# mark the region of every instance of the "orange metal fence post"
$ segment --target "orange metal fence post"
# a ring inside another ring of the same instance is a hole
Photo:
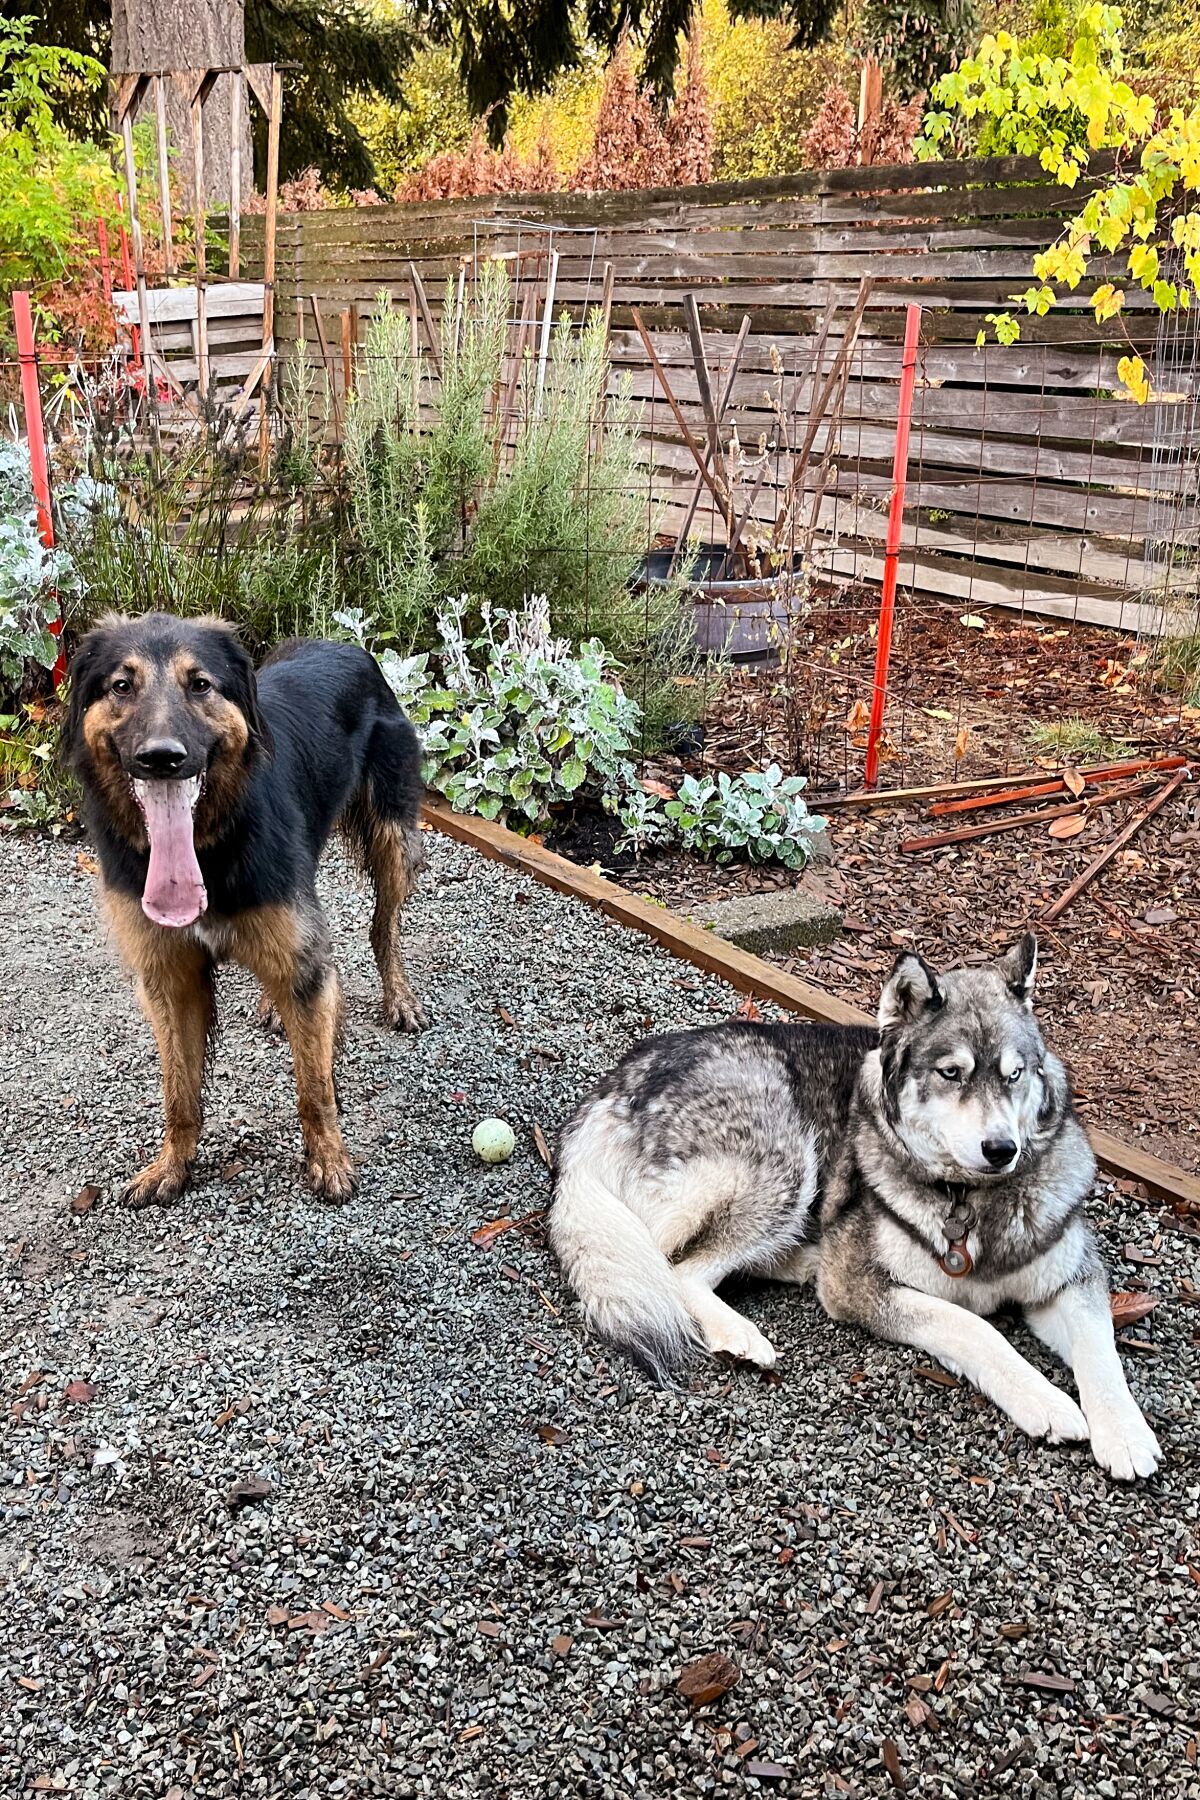
[[[920,306],[914,304],[907,307],[893,467],[893,483],[887,532],[874,683],[869,726],[864,784],[870,788],[876,781],[893,630],[895,599],[907,472],[909,439],[914,391],[921,312]]]
[[[12,301],[32,482],[40,535],[45,546],[52,549],[55,543],[52,514],[49,473],[40,390],[37,352],[32,314],[28,291],[14,291]],[[61,646],[52,672],[56,688],[65,674],[65,657],[61,644],[62,619],[61,611],[49,628]]]

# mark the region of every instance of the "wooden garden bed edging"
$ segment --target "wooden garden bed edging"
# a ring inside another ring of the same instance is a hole
[[[874,1025],[872,1016],[776,968],[662,907],[639,899],[612,882],[490,821],[453,812],[442,800],[427,800],[422,810],[425,821],[438,832],[553,889],[585,903],[629,929],[639,931],[682,960],[727,982],[734,989],[821,1022],[843,1025]],[[1152,1193],[1186,1210],[1200,1211],[1200,1178],[1112,1135],[1089,1127],[1089,1135],[1100,1167],[1113,1176],[1140,1182]]]

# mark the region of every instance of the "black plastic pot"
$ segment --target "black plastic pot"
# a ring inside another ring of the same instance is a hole
[[[698,648],[706,654],[722,655],[741,664],[774,660],[786,644],[790,628],[805,609],[796,577],[789,570],[772,577],[747,577],[740,568],[729,568],[730,560],[724,548],[712,544],[699,546],[693,556],[691,590],[694,612],[694,635]],[[650,551],[640,567],[634,583],[640,587],[665,584],[672,576],[673,551],[665,549]]]

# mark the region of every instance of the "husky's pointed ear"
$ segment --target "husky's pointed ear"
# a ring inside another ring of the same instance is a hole
[[[945,1004],[945,995],[931,966],[915,952],[905,952],[897,960],[882,991],[878,1019],[881,1030],[912,1022],[924,1011],[937,1011]]]
[[[1025,933],[1017,944],[999,961],[999,970],[1011,992],[1028,1010],[1032,1010],[1038,958],[1038,947],[1037,940],[1033,933]]]

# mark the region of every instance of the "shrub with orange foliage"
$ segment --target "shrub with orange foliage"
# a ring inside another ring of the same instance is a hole
[[[545,139],[539,142],[532,157],[523,158],[507,141],[499,151],[489,148],[484,134],[486,122],[482,120],[466,150],[441,152],[402,182],[395,193],[398,201],[432,200],[495,194],[556,192],[564,188],[564,179],[556,165],[551,146]]]
[[[919,95],[906,104],[889,95],[883,98],[879,112],[859,132],[852,102],[843,89],[835,88],[828,95],[804,140],[805,165],[815,169],[845,168],[862,162],[883,165],[898,165],[913,162],[912,144],[921,126],[925,96]]]

